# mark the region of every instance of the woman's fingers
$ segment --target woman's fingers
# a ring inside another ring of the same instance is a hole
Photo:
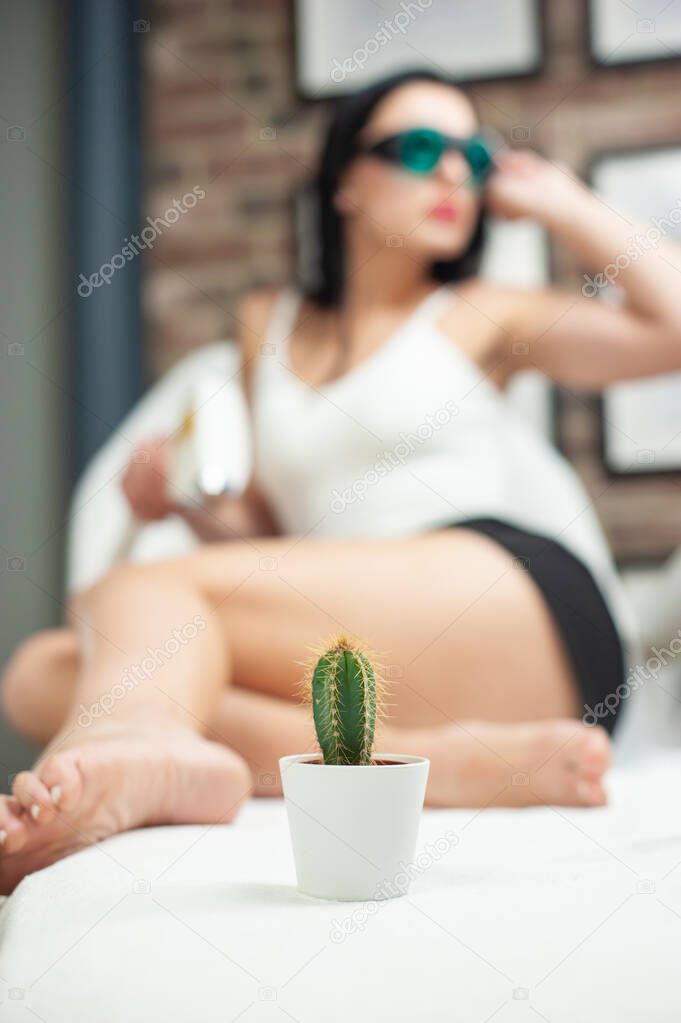
[[[164,438],[154,438],[141,443],[134,452],[122,482],[122,489],[134,513],[140,518],[146,521],[153,521],[163,518],[171,512],[171,506],[167,476],[169,460],[169,442]]]

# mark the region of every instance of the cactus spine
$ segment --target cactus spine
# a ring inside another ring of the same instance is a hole
[[[311,693],[314,722],[324,764],[331,765],[366,765],[371,763],[380,684],[370,661],[365,653],[344,636],[338,636],[319,658],[311,675]]]

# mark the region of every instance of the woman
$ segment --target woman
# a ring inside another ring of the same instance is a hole
[[[500,153],[487,168],[475,112],[463,93],[433,74],[416,72],[385,81],[342,102],[331,125],[316,184],[320,208],[319,278],[308,294],[258,292],[247,297],[239,309],[245,382],[252,412],[256,471],[244,498],[226,498],[187,514],[200,538],[215,540],[188,556],[156,565],[119,568],[72,602],[70,629],[29,639],[7,669],[4,693],[7,714],[20,730],[49,745],[33,771],[20,774],[0,807],[0,888],[8,892],[22,876],[94,840],[145,823],[230,821],[249,792],[276,794],[277,757],[311,747],[308,713],[295,703],[300,661],[336,630],[349,630],[381,652],[393,682],[390,715],[380,734],[379,748],[428,755],[432,763],[428,794],[430,805],[602,805],[610,742],[603,728],[587,728],[578,717],[622,681],[631,630],[609,555],[585,493],[560,457],[516,420],[502,394],[515,372],[534,366],[561,384],[594,389],[621,379],[681,368],[679,253],[667,243],[620,270],[626,302],[616,307],[553,289],[520,291],[493,286],[476,276],[487,210],[507,218],[533,217],[590,269],[598,271],[626,250],[634,229],[566,172],[531,153]],[[133,462],[124,483],[130,502],[141,517],[157,519],[176,510],[163,479],[165,445],[153,443],[148,464]],[[151,656],[154,671],[134,672]]]

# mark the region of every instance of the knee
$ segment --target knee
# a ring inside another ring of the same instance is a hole
[[[121,563],[110,568],[107,572],[85,587],[69,594],[68,611],[69,620],[78,620],[79,616],[85,614],[88,608],[111,593],[122,589],[127,590],[132,586],[139,585],[150,575],[147,566],[130,563]]]
[[[49,697],[47,690],[57,684],[67,671],[72,676],[77,668],[78,648],[76,635],[67,629],[55,629],[42,632],[30,637],[18,646],[6,666],[0,680],[0,708],[11,727],[21,734],[33,737],[35,715],[38,701],[43,704]]]
[[[116,565],[89,586],[72,594],[69,603],[69,620],[75,623],[82,617],[87,618],[90,610],[94,607],[111,606],[110,602],[114,601],[117,607],[125,606],[131,594],[153,596],[154,592],[186,591],[191,585],[192,580],[182,570],[183,562],[179,559],[175,561],[164,561],[145,563],[123,563]]]

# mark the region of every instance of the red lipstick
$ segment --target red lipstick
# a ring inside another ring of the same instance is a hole
[[[458,219],[458,212],[455,206],[448,202],[441,202],[431,209],[429,213],[430,217],[447,222],[453,222]]]

